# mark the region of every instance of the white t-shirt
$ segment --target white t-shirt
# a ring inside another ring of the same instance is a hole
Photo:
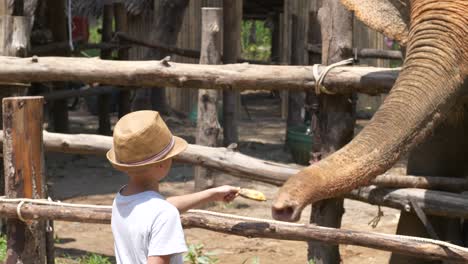
[[[114,200],[112,208],[112,218],[111,225],[114,238],[116,259],[118,264],[146,264],[148,256],[159,256],[172,255],[170,264],[183,264],[183,258],[182,253],[187,251],[184,235],[178,210],[171,204],[165,200],[163,196],[156,192],[152,191],[146,191],[133,195],[125,196],[118,193]]]

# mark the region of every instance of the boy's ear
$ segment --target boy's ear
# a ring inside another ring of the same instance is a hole
[[[408,0],[341,0],[344,6],[349,10],[354,12],[357,18],[371,28],[382,33],[386,36],[396,40],[400,42],[400,44],[405,45],[408,36],[410,17],[410,4]]]

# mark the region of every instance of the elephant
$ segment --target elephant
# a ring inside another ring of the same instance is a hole
[[[432,176],[446,176],[459,177],[468,176],[468,77],[468,1],[464,0],[341,0],[345,7],[354,12],[356,17],[372,28],[397,41],[405,47],[406,55],[399,75],[388,96],[365,128],[348,144],[333,154],[291,176],[278,192],[272,206],[272,214],[275,219],[287,221],[298,221],[304,207],[316,201],[341,195],[357,187],[368,184],[370,180],[392,167],[404,154],[409,152],[408,174]],[[433,217],[433,221],[438,231],[456,235],[441,236],[441,238],[460,243],[465,239],[453,228],[461,226],[459,220],[443,220]],[[428,236],[422,228],[417,228],[408,223],[417,224],[418,219],[408,213],[402,213],[397,232],[413,235]],[[391,263],[419,263],[393,254]],[[444,232],[451,228],[453,232]]]

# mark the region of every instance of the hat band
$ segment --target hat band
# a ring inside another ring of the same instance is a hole
[[[169,153],[172,149],[175,144],[175,141],[173,136],[172,135],[171,140],[167,146],[165,148],[155,155],[145,160],[137,162],[131,163],[125,163],[128,165],[138,165],[145,164],[145,163],[157,161],[161,159]]]

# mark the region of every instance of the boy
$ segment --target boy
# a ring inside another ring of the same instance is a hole
[[[159,181],[167,175],[171,167],[173,157],[185,150],[188,145],[186,141],[171,134],[171,133],[157,111],[137,111],[122,117],[115,126],[113,136],[113,147],[107,154],[107,158],[115,168],[126,173],[129,178],[128,184],[121,188],[114,199],[112,211],[112,231],[114,236],[116,260],[120,264],[183,264],[182,253],[187,250],[180,220],[178,213],[208,202],[217,201],[230,202],[235,198],[239,189],[231,186],[223,186],[188,195],[171,197],[166,200],[159,193]]]

